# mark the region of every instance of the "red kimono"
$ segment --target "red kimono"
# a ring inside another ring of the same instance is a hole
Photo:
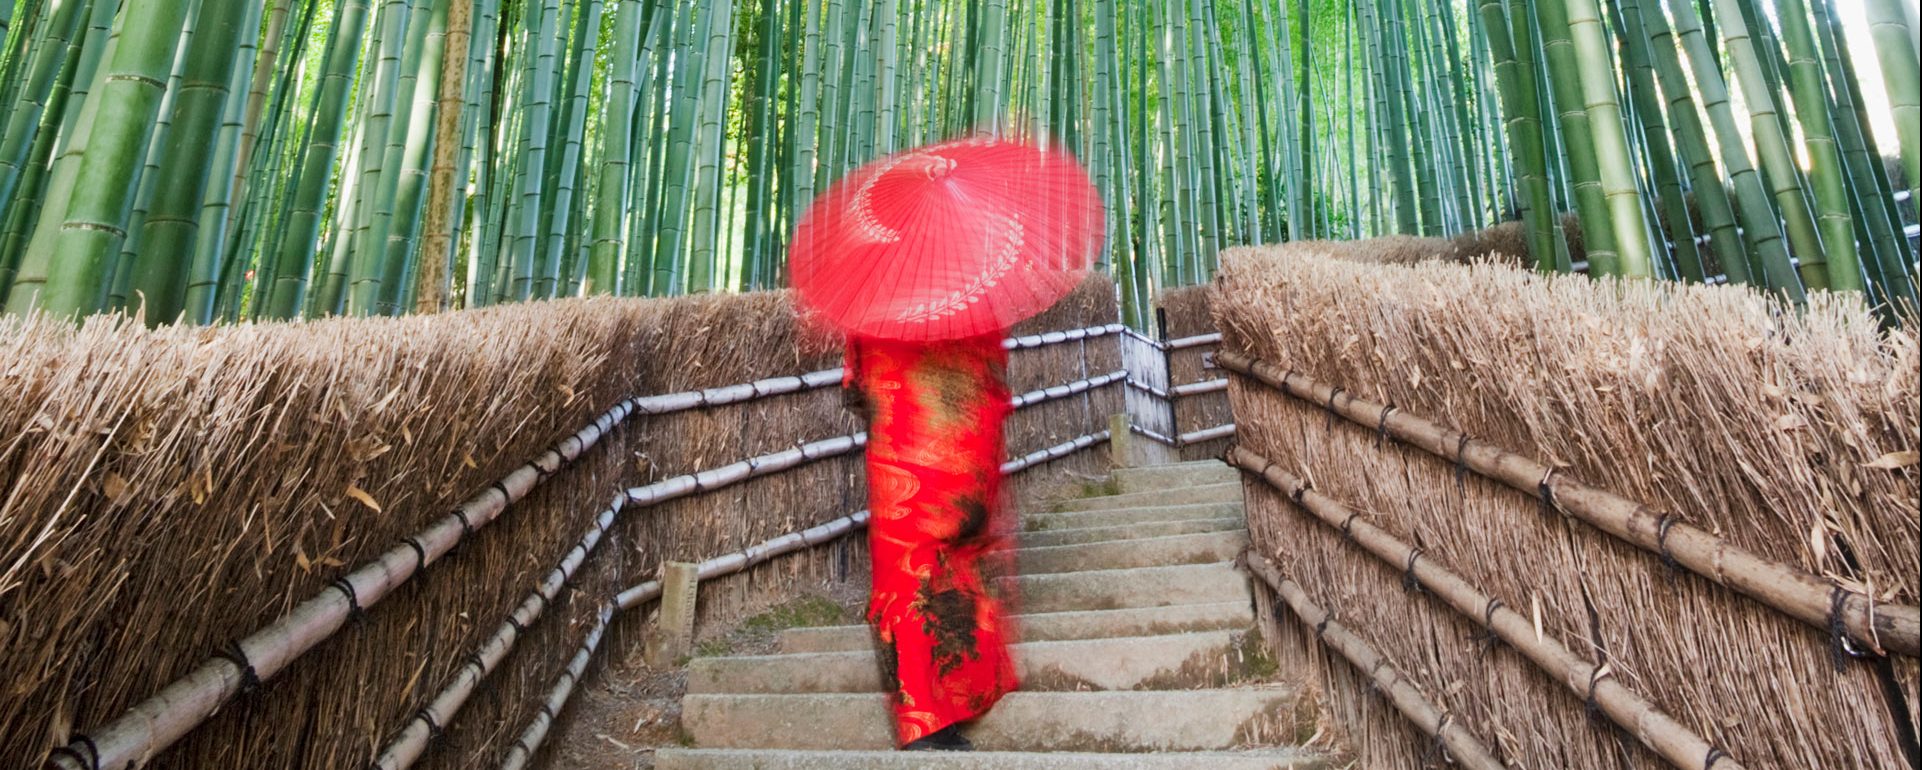
[[[876,633],[884,683],[894,687],[891,700],[898,742],[902,746],[949,726],[980,717],[1017,685],[1002,603],[989,593],[981,562],[1000,547],[1005,531],[999,523],[1003,424],[1011,410],[1005,376],[1007,356],[998,336],[923,344],[864,339],[849,343],[848,381],[871,413],[866,465],[870,489],[869,538],[874,574],[868,618]]]

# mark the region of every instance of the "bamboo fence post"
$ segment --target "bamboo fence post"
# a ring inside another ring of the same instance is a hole
[[[1602,531],[1649,552],[1665,556],[1688,570],[1825,632],[1838,628],[1871,650],[1915,657],[1922,653],[1922,609],[1907,605],[1877,605],[1873,599],[1797,568],[1763,558],[1682,519],[1586,483],[1539,462],[1411,414],[1366,401],[1298,373],[1282,371],[1270,364],[1237,352],[1225,352],[1218,358],[1223,366],[1285,394],[1315,404],[1373,431],[1378,427],[1402,441],[1524,493],[1533,495]]]
[[[1679,769],[1704,770],[1711,767],[1738,770],[1743,766],[1720,748],[1693,732],[1643,695],[1619,682],[1606,660],[1598,664],[1577,655],[1553,637],[1537,634],[1532,620],[1482,592],[1439,562],[1369,522],[1365,516],[1316,491],[1253,451],[1238,447],[1229,454],[1228,464],[1258,478],[1328,526],[1339,531],[1383,563],[1406,571],[1417,583],[1469,620],[1481,619],[1488,629],[1578,696],[1595,705],[1608,718]]]
[[[1453,720],[1453,713],[1439,709],[1369,644],[1340,623],[1312,600],[1298,584],[1287,578],[1267,557],[1244,551],[1243,561],[1250,570],[1276,593],[1304,623],[1315,629],[1317,637],[1371,681],[1389,703],[1425,733],[1436,739],[1448,752],[1455,763],[1471,770],[1502,770],[1506,768],[1479,739]]]

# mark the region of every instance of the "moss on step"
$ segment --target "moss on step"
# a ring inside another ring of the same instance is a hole
[[[746,618],[725,634],[699,641],[695,646],[691,658],[728,656],[748,650],[763,652],[760,648],[770,647],[780,632],[788,629],[844,625],[855,621],[852,611],[829,597],[818,595],[806,595],[773,607],[762,613]]]

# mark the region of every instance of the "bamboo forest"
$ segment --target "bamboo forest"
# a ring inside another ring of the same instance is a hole
[[[1882,309],[1915,303],[1918,77],[1915,5],[1899,0],[330,0],[21,0],[0,9],[6,44],[0,55],[0,292],[9,313],[140,311],[151,324],[390,314],[589,294],[657,296],[783,286],[786,240],[805,205],[847,170],[897,149],[978,132],[1046,138],[1085,163],[1109,209],[1105,265],[1118,281],[1132,321],[1160,288],[1206,282],[1225,246],[1394,234],[1445,237],[1521,221],[1520,258],[1542,271],[1759,286],[1800,303],[1811,290],[1863,292]]]

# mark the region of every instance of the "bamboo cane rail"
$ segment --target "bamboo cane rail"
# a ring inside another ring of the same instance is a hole
[[[738,573],[776,557],[830,542],[866,526],[870,514],[864,510],[801,532],[788,534],[734,553],[707,560],[697,566],[698,579],[703,581]],[[557,679],[541,709],[504,756],[501,770],[520,770],[527,767],[547,736],[553,722],[569,700],[587,662],[597,648],[606,622],[606,614],[590,632],[567,669]],[[1002,473],[1011,474],[1079,451],[1107,440],[1108,432],[1102,431],[1080,437],[1003,464]],[[619,592],[611,606],[621,611],[631,610],[659,598],[662,588],[660,580],[651,580]]]
[[[415,714],[371,766],[384,770],[402,770],[418,760],[481,684],[513,648],[521,634],[542,616],[547,606],[601,541],[626,502],[648,506],[793,468],[809,462],[849,452],[866,444],[865,433],[820,441],[698,473],[679,476],[627,491],[597,517],[595,525],[569,550],[563,560],[459,669],[451,682]],[[867,523],[866,510],[805,531],[791,534],[700,564],[699,577],[704,580],[743,571],[777,556],[835,539]],[[1005,474],[1063,457],[1107,439],[1106,430],[1028,454],[1001,467]],[[1111,374],[1035,391],[1013,400],[1016,409],[1083,392],[1117,381],[1125,372]],[[623,591],[615,601],[624,611],[659,596],[659,581],[650,581]]]
[[[570,463],[636,410],[634,399],[617,404],[586,427],[562,440],[542,455],[512,471],[453,510],[369,562],[349,572],[268,625],[237,642],[106,724],[80,734],[70,743],[53,751],[48,763],[63,770],[82,770],[143,765],[206,719],[245,687],[268,679],[338,631],[355,614],[375,604],[454,548],[459,542],[490,523],[542,481]]]
[[[1130,378],[1127,383],[1129,387],[1163,400],[1177,400],[1189,397],[1227,391],[1229,380],[1224,377],[1176,386],[1169,390],[1164,390],[1153,385]]]
[[[371,766],[380,770],[398,770],[409,767],[422,756],[444,727],[452,722],[468,699],[514,648],[521,635],[543,616],[546,610],[611,529],[627,498],[622,494],[601,512],[594,524],[568,551],[563,559],[507,618],[454,675],[453,680],[415,713],[393,741],[384,749]]]
[[[1130,431],[1154,441],[1175,448],[1180,448],[1236,435],[1237,426],[1232,423],[1184,433],[1177,436],[1167,436],[1143,426],[1131,425]]]
[[[1835,640],[1838,645],[1851,644],[1913,657],[1922,654],[1922,610],[1912,605],[1877,605],[1872,598],[1802,570],[1762,557],[1676,517],[1589,484],[1538,461],[1406,412],[1358,398],[1340,389],[1237,352],[1224,352],[1219,359],[1222,366],[1286,395],[1311,403],[1371,431],[1378,431],[1535,498],[1614,537],[1677,563],[1683,568],[1831,635],[1847,635]]]
[[[707,389],[626,399],[609,409],[585,427],[510,472],[422,530],[401,541],[371,561],[351,571],[260,630],[244,638],[101,727],[79,734],[66,746],[56,749],[47,762],[62,770],[90,770],[146,762],[210,717],[218,708],[247,686],[268,679],[340,630],[353,615],[372,606],[449,552],[455,545],[492,522],[542,482],[576,460],[615,427],[637,413],[652,416],[739,403],[839,384],[842,370],[836,369]],[[655,502],[688,493],[663,489]],[[673,482],[699,484],[701,480],[686,476]]]
[[[1129,331],[1124,325],[1117,323],[1060,331],[1054,331],[1009,338],[1003,341],[1003,349],[1011,351],[1044,347],[1068,342],[1099,338],[1106,336],[1125,333]]]
[[[1125,370],[1119,370],[1111,373],[1066,384],[1035,390],[1012,398],[1012,406],[1017,410],[1026,407],[1092,391],[1125,380],[1126,374]]]
[[[568,701],[600,644],[616,607],[605,603],[599,610],[596,622],[544,701],[538,713],[505,754],[501,767],[518,770],[527,766]],[[655,584],[653,597],[658,598],[660,591],[659,585]]]
[[[1318,638],[1368,678],[1393,707],[1418,728],[1441,744],[1456,764],[1472,770],[1506,770],[1504,766],[1481,741],[1453,719],[1452,713],[1440,709],[1370,645],[1314,602],[1299,585],[1281,573],[1278,567],[1267,557],[1245,550],[1240,561],[1269,587],[1307,625],[1314,629]]]
[[[348,573],[274,621],[242,639],[100,727],[79,734],[67,745],[53,750],[46,763],[61,770],[92,770],[147,762],[203,722],[243,689],[268,679],[336,633],[352,617],[375,604],[498,517],[547,478],[567,467],[618,425],[637,413],[652,416],[735,404],[838,385],[844,372],[839,368],[705,389],[625,399],[601,414],[593,422],[469,498],[450,513]],[[650,505],[845,453],[865,444],[865,433],[817,442],[783,452],[628,490],[630,501]],[[1003,349],[1024,350],[1117,334],[1126,328],[1118,323],[1008,338]]]
[[[1368,521],[1362,514],[1315,490],[1255,452],[1239,446],[1228,454],[1226,462],[1265,484],[1390,567],[1405,572],[1416,583],[1471,622],[1480,622],[1491,632],[1648,747],[1681,770],[1739,770],[1741,763],[1666,713],[1650,699],[1614,678],[1608,662],[1595,663],[1573,652],[1554,637],[1538,633],[1532,620],[1483,592],[1433,558]]]

